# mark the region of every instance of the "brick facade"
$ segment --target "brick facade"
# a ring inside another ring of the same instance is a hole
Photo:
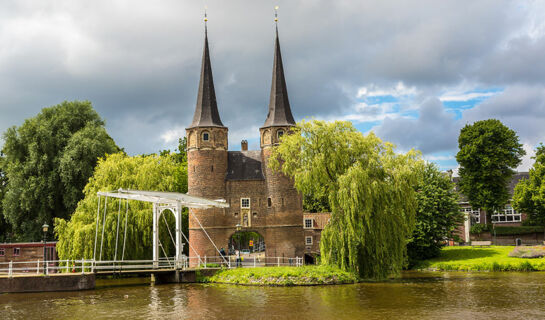
[[[189,230],[190,257],[201,256],[217,256],[218,252],[213,244],[218,248],[228,248],[229,239],[236,231],[236,226],[241,225],[244,231],[253,231],[258,233],[264,238],[267,257],[301,257],[304,252],[303,218],[302,197],[294,188],[293,181],[281,173],[272,171],[268,166],[272,148],[279,143],[282,136],[289,133],[295,122],[291,113],[281,56],[278,32],[276,35],[272,82],[268,113],[264,124],[260,131],[260,150],[248,151],[246,139],[242,141],[241,151],[228,151],[228,128],[223,125],[218,110],[213,80],[207,34],[206,32],[197,102],[192,123],[186,130],[188,158],[188,194],[213,199],[224,199],[231,205],[225,209],[190,209]]]
[[[0,263],[6,263],[11,261],[15,262],[19,262],[44,260],[44,246],[43,242],[32,242],[28,243],[0,243]],[[56,246],[57,242],[47,242],[45,246],[46,248],[47,260],[50,261],[57,260]],[[30,264],[17,264],[16,267],[34,267],[36,263]],[[0,268],[7,268],[7,264],[3,264]],[[49,266],[55,266],[55,263],[51,262]]]

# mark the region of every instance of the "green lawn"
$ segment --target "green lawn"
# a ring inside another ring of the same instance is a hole
[[[277,285],[281,286],[300,285],[335,284],[348,283],[353,283],[357,282],[357,277],[353,274],[346,272],[334,267],[319,265],[321,266],[284,267],[268,267],[246,268],[226,269],[220,271],[213,276],[199,279],[204,282],[223,283],[255,285]]]
[[[479,248],[469,247],[446,247],[442,249],[440,257],[423,261],[413,269],[427,269],[443,271],[545,271],[545,258],[531,259],[509,257],[508,254],[515,248],[512,246],[494,246]]]

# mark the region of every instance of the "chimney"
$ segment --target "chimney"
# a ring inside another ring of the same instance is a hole
[[[248,149],[248,144],[247,140],[242,140],[241,143],[241,150],[243,151],[247,151]]]

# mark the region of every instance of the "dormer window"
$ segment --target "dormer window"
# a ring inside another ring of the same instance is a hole
[[[209,134],[208,132],[204,132],[202,135],[203,142],[204,141],[209,141]]]

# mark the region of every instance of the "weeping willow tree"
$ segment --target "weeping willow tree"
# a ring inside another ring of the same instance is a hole
[[[335,265],[345,270],[357,273],[361,278],[372,279],[381,279],[399,273],[406,261],[406,243],[414,228],[416,207],[415,188],[424,164],[418,151],[410,151],[404,155],[396,153],[392,144],[382,141],[372,133],[364,135],[353,127],[349,122],[327,122],[314,120],[300,122],[290,135],[283,136],[281,144],[274,149],[270,164],[273,169],[280,170],[288,176],[293,178],[298,191],[306,195],[327,196],[331,210],[331,220],[321,234],[321,254],[323,263]]]
[[[93,175],[84,189],[84,199],[79,202],[74,213],[69,221],[62,219],[55,219],[55,232],[58,238],[57,250],[60,259],[89,259],[93,257],[98,200],[97,191],[113,191],[120,188],[158,191],[187,192],[187,170],[186,162],[177,155],[164,152],[160,155],[137,156],[131,157],[123,153],[116,153],[99,160]],[[151,259],[152,253],[152,204],[138,201],[128,201],[128,211],[126,201],[110,198],[105,202],[105,198],[101,196],[97,253],[98,260],[102,229],[104,224],[104,238],[102,254],[102,260],[108,260],[113,259],[116,251],[117,225],[119,220],[119,235],[117,245],[117,258],[121,259],[123,238],[125,231],[124,217],[127,212],[126,248],[124,255],[125,260],[138,259]],[[172,255],[174,247],[167,229],[168,224],[173,231],[174,221],[174,216],[166,210],[160,220],[160,240],[165,252],[161,251],[161,255]],[[107,214],[103,225],[103,217],[105,205]],[[184,223],[185,233],[187,235],[187,223]],[[187,209],[184,216],[187,220]]]

